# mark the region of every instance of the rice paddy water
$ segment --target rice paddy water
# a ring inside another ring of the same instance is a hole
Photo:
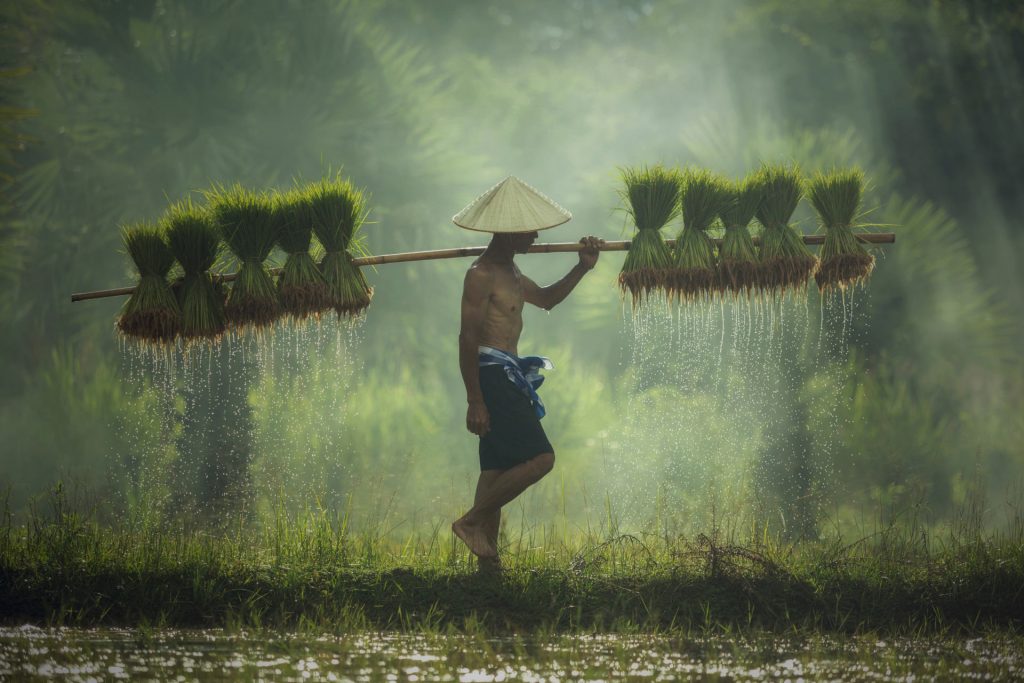
[[[158,677],[165,680],[398,681],[455,681],[464,682],[533,681],[822,680],[1014,680],[1024,674],[1024,649],[1019,637],[923,640],[870,636],[850,638],[765,636],[731,637],[713,635],[665,636],[618,634],[543,637],[422,634],[285,634],[274,632],[220,631],[39,628],[0,628],[0,677],[15,679],[59,678],[72,681]]]

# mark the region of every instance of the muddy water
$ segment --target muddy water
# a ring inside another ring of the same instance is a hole
[[[880,639],[876,637],[837,638],[722,637],[671,637],[620,635],[485,638],[487,637],[368,633],[320,636],[277,632],[226,632],[215,630],[46,629],[24,626],[0,628],[0,680],[166,680],[189,681],[240,680],[430,681],[725,680],[745,681],[770,680],[1017,680],[1024,676],[1024,650],[1021,637],[998,636],[955,640]]]

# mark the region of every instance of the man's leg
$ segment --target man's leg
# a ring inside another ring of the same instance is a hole
[[[496,479],[502,474],[505,470],[483,470],[480,475],[475,494],[474,505],[478,504],[481,499],[485,496]],[[501,510],[499,508],[486,518],[486,522],[483,526],[488,539],[497,551],[497,547],[500,525]],[[497,555],[493,558],[478,557],[478,570],[483,571],[501,571],[500,559]]]
[[[470,547],[471,551],[479,557],[496,558],[496,548],[487,536],[485,526],[493,513],[522,493],[525,489],[538,481],[552,469],[555,457],[553,453],[544,453],[514,467],[500,473],[486,490],[482,492],[472,509],[452,525],[453,531]]]

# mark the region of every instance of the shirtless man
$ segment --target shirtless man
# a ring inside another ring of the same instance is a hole
[[[501,508],[551,471],[556,457],[540,423],[543,409],[535,393],[510,379],[510,363],[515,362],[529,375],[529,363],[539,358],[519,359],[517,346],[522,328],[522,309],[525,301],[548,311],[566,298],[586,273],[595,266],[603,240],[590,236],[580,239],[579,262],[558,282],[547,287],[540,287],[519,271],[513,260],[515,253],[525,253],[538,236],[536,231],[495,234],[485,251],[472,265],[466,275],[461,306],[461,327],[459,339],[459,360],[468,400],[466,424],[469,431],[479,436],[481,471],[472,508],[452,525],[453,531],[479,559],[481,569],[499,568],[497,545]]]

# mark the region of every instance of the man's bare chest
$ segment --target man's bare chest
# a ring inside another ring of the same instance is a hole
[[[491,306],[495,313],[505,316],[512,316],[521,314],[524,299],[522,283],[518,273],[514,271],[499,272],[496,276],[490,299]]]

